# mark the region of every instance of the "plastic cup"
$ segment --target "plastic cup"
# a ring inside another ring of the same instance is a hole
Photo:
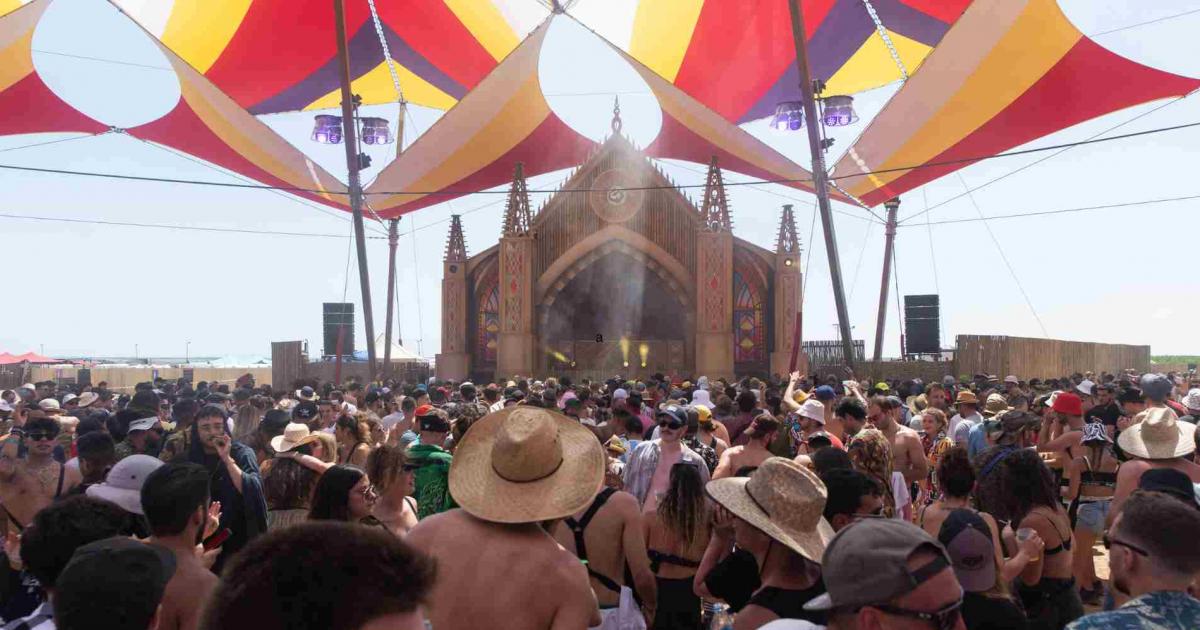
[[[1036,532],[1033,528],[1020,528],[1016,530],[1015,535],[1018,542],[1021,543],[1033,537]],[[1030,562],[1036,562],[1040,560],[1040,554],[1031,558]]]

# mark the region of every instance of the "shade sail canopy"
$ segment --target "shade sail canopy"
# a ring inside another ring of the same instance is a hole
[[[0,18],[0,135],[7,135],[52,132],[64,132],[99,133],[106,130],[106,126],[86,116],[59,99],[46,85],[38,75],[33,64],[31,45],[35,28],[50,4],[50,0],[41,0],[20,8],[0,0],[0,13],[7,9],[13,9]]]
[[[500,186],[510,181],[515,163],[522,162],[527,177],[581,164],[596,145],[566,125],[548,106],[540,85],[538,67],[542,46],[553,21],[548,20],[512,53],[479,86],[433,126],[379,175],[366,192],[374,211],[386,219],[472,192]],[[663,131],[646,149],[647,155],[705,163],[715,154],[723,168],[763,179],[786,180],[794,187],[811,190],[810,173],[683,92],[626,54],[619,52],[647,82],[663,110]]]
[[[1149,101],[1186,94],[1200,86],[1200,81],[1147,67],[1110,52],[1082,34],[1064,15],[1055,0],[976,0],[921,67],[871,123],[859,139],[837,163],[833,173],[842,187],[872,206],[971,164],[969,160],[941,165],[936,164],[996,154],[1089,119]],[[871,175],[862,173],[900,169]]]
[[[800,98],[788,0],[637,0],[629,3],[610,0],[583,0],[571,12],[669,82],[731,121],[740,123],[770,115],[778,102]],[[902,75],[863,0],[802,0],[812,77],[826,81],[829,94],[851,94],[902,79]],[[971,0],[872,0],[871,4],[901,60],[910,73],[916,69],[962,13]]]
[[[469,193],[502,185],[511,180],[515,162],[524,162],[526,175],[533,176],[581,164],[596,145],[565,124],[550,108],[542,92],[538,75],[538,64],[543,42],[551,24],[548,20],[536,30],[460,103],[448,112],[392,163],[383,169],[366,192],[371,207],[382,217],[390,218]]]
[[[162,43],[155,40],[173,69],[181,87],[181,98],[170,112],[155,121],[122,131],[134,137],[173,148],[268,185],[289,189],[293,194],[336,207],[347,208],[346,186],[224,94]],[[79,112],[54,94],[40,78],[33,64],[31,46],[34,29],[52,0],[36,0],[0,18],[0,135],[49,132],[102,133],[109,127]]]
[[[248,111],[259,114],[338,106],[340,99],[332,0],[111,0]],[[375,4],[391,56],[399,65],[400,81],[409,102],[446,110],[478,84],[549,12],[533,0],[502,1],[484,0],[377,0]],[[352,65],[353,89],[368,104],[394,102],[398,100],[367,0],[345,2],[345,16]]]

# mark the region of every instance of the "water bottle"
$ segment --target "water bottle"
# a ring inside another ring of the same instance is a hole
[[[723,604],[718,604],[708,630],[732,630],[734,626],[735,614],[731,612],[728,606]]]

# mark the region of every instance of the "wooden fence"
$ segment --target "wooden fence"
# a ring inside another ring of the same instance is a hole
[[[213,368],[203,367],[188,368],[180,367],[125,366],[118,367],[97,366],[90,369],[87,380],[92,384],[107,382],[109,390],[131,393],[137,384],[159,378],[174,380],[185,376],[185,372],[190,373],[192,382],[197,383],[202,381],[215,382],[231,385],[242,375],[249,373],[253,375],[257,384],[272,384],[272,373],[270,367]],[[30,382],[53,381],[61,383],[78,383],[80,368],[73,366],[55,366],[32,366],[27,373]]]
[[[309,361],[302,341],[300,341],[272,342],[272,367],[274,383],[280,387],[290,387],[299,379],[311,379],[321,383],[334,381],[337,367],[334,361]],[[388,377],[410,383],[425,381],[431,374],[429,363],[422,361],[404,362],[393,360],[390,373]],[[340,375],[343,382],[353,378],[362,383],[369,382],[369,371],[366,362],[343,362]]]
[[[993,374],[1002,378],[1006,375],[1014,374],[1026,379],[1057,377],[1088,371],[1117,373],[1129,367],[1143,372],[1150,369],[1150,346],[1141,346],[1000,336],[959,335],[956,342],[955,367],[957,375],[972,375],[978,373]]]

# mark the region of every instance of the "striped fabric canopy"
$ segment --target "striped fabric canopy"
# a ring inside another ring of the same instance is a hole
[[[12,9],[0,19],[0,135],[9,135],[48,132],[67,132],[98,133],[107,130],[105,126],[86,116],[62,101],[49,89],[34,69],[31,46],[34,29],[49,5],[49,0],[41,0],[30,6],[18,8],[13,0],[8,0],[7,6],[0,0],[0,10]]]
[[[777,102],[800,99],[788,0],[582,0],[570,12],[665,79],[731,121],[740,123],[771,115]],[[961,14],[969,0],[815,0],[802,0],[812,77],[826,81],[828,94],[852,94],[903,78],[868,9],[869,4],[888,31],[890,40],[909,74],[915,70]]]
[[[664,78],[732,122],[741,122],[769,115],[778,101],[800,98],[787,0],[581,0],[565,3],[570,13]],[[111,0],[244,107],[256,114],[334,107],[339,103],[331,0]],[[407,101],[446,110],[473,88],[549,14],[538,0],[375,0],[380,20]],[[864,0],[803,0],[814,77],[826,80],[831,93],[854,93],[902,78]],[[870,4],[908,71],[918,67],[970,0],[871,0]],[[398,100],[366,0],[345,2],[355,91],[368,105]]]
[[[919,70],[874,120],[832,171],[842,188],[873,206],[968,165],[971,158],[994,155],[1086,120],[1149,101],[1185,94],[1200,87],[1200,81],[1150,68],[1110,52],[1083,35],[1063,14],[1055,0],[976,0]]]
[[[338,107],[340,99],[332,0],[110,0],[252,114]],[[407,101],[446,110],[467,94],[548,15],[548,11],[534,0],[374,0],[390,53],[399,65],[399,79]],[[348,0],[344,4],[355,91],[368,105],[398,101],[367,0]]]
[[[538,61],[551,21],[547,21],[513,52],[480,85],[385,169],[366,191],[373,210],[386,219],[469,193],[498,186],[510,181],[515,163],[522,162],[527,177],[582,164],[596,145],[569,127],[551,110],[543,94],[538,75]],[[811,174],[738,127],[724,119],[625,54],[626,58],[651,88],[663,109],[663,129],[646,151],[647,155],[706,163],[715,155],[723,168],[760,178],[792,180],[794,187],[811,190]]]
[[[181,98],[171,112],[156,120],[124,131],[131,136],[186,152],[265,184],[291,189],[293,194],[336,207],[346,208],[348,201],[344,184],[316,164],[259,120],[244,110],[160,42],[160,48],[175,70],[181,86]],[[0,18],[0,135],[29,133],[62,132],[100,133],[109,130],[106,126],[86,116],[58,98],[39,77],[32,63],[31,41],[35,27],[52,0],[36,0]]]

